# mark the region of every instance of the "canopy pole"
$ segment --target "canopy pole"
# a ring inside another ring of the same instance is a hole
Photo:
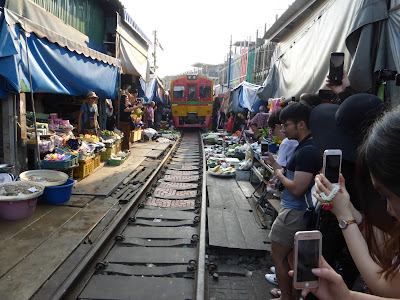
[[[32,107],[33,117],[33,122],[35,131],[36,151],[36,166],[40,171],[41,167],[40,153],[39,146],[39,140],[37,131],[36,116],[32,87],[32,82],[30,66],[29,59],[29,55],[27,41],[27,33],[28,32],[24,31],[25,35],[26,49],[27,62],[28,68],[30,87],[30,91]]]

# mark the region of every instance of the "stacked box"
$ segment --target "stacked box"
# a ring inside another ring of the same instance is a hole
[[[93,159],[89,159],[89,160],[82,162],[81,160],[79,163],[79,167],[75,168],[73,175],[76,178],[84,178],[92,173],[94,169],[94,163]]]

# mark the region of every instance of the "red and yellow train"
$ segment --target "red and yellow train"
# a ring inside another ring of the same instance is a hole
[[[213,83],[211,79],[196,75],[187,75],[185,76],[177,77],[171,81],[171,94],[172,114],[175,126],[176,127],[209,127],[211,120],[213,105]]]

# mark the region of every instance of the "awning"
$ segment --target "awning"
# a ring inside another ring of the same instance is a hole
[[[23,29],[28,32],[34,32],[40,38],[46,37],[50,42],[59,44],[61,47],[65,47],[74,52],[111,64],[118,65],[117,61],[112,57],[97,51],[101,51],[100,47],[101,46],[91,40],[88,36],[69,25],[30,0],[14,0],[10,1],[7,1],[6,7],[10,13],[15,13],[13,22],[16,23],[16,22],[20,23]],[[20,16],[24,16],[24,18],[19,18]]]
[[[4,8],[4,14],[0,13],[0,73],[8,91],[15,93],[33,91],[31,92],[56,93],[74,95],[82,95],[93,89],[101,98],[114,98],[117,86],[119,60],[82,46],[81,51],[72,47],[77,44],[25,18]],[[28,63],[29,56],[29,66],[32,79],[32,88],[30,87]]]
[[[140,43],[135,37],[133,33],[131,28],[124,24],[120,15],[117,14],[116,56],[116,57],[121,60],[122,69],[122,73],[126,74],[130,74],[142,77],[146,82],[149,79],[150,67],[148,60],[148,49],[149,47],[147,43]]]

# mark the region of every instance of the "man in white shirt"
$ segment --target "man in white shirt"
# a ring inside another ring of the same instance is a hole
[[[276,158],[277,163],[283,167],[286,167],[287,163],[290,159],[291,156],[298,145],[298,141],[293,139],[288,139],[282,129],[279,118],[280,117],[281,109],[271,112],[268,122],[268,127],[271,128],[271,132],[273,136],[277,136],[282,142],[279,147],[278,157]]]

